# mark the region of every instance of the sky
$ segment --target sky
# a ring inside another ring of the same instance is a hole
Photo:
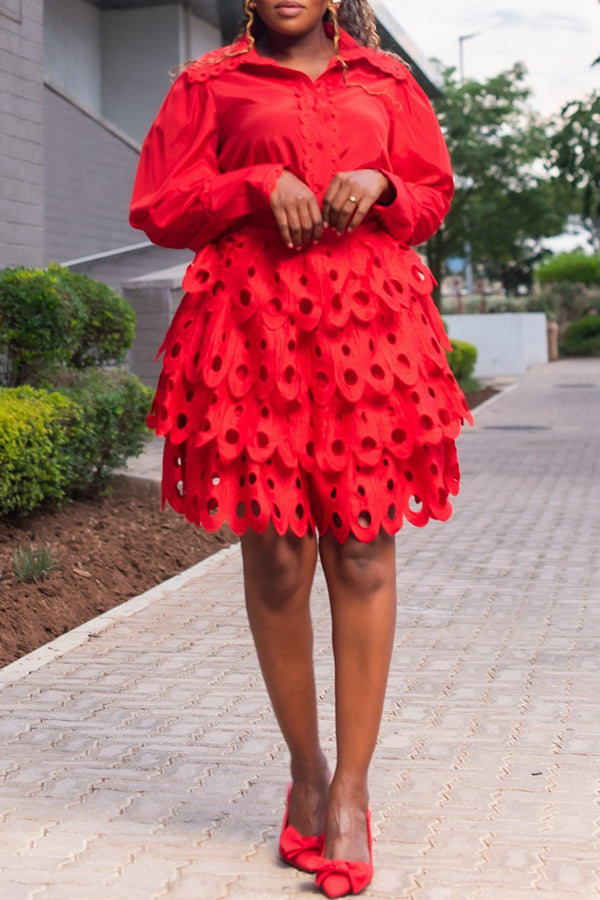
[[[459,36],[480,32],[478,36],[463,42],[466,78],[485,79],[509,68],[517,61],[524,62],[529,72],[527,82],[533,93],[530,104],[546,117],[558,112],[567,101],[581,98],[600,86],[600,65],[591,69],[591,64],[600,54],[600,0],[509,0],[503,3],[498,0],[386,0],[386,6],[426,56],[438,58],[445,65],[459,66]]]

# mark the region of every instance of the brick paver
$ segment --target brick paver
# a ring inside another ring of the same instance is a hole
[[[399,621],[389,693],[372,774],[372,803],[376,848],[376,876],[366,897],[405,900],[446,900],[596,897],[600,892],[600,560],[600,361],[562,362],[534,370],[478,413],[476,426],[461,438],[464,487],[452,521],[418,530],[407,527],[398,535]],[[233,548],[0,673],[1,804],[0,809],[0,897],[12,900],[214,900],[312,895],[311,878],[279,864],[276,849],[287,779],[287,756],[262,685],[244,614],[239,550]],[[332,666],[326,593],[320,576],[313,591],[317,665],[324,743],[331,757],[334,749]]]

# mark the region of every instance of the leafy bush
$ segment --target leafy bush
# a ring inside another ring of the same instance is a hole
[[[77,405],[80,412],[78,419],[71,427],[68,447],[64,450],[68,459],[69,473],[69,494],[85,493],[102,486],[114,471],[125,464],[128,458],[140,455],[149,432],[145,424],[145,418],[151,403],[152,391],[144,386],[136,376],[125,371],[93,370],[66,373],[59,387],[60,392]]]
[[[477,348],[473,345],[467,342],[451,339],[452,351],[448,353],[448,359],[450,367],[457,380],[462,382],[471,377],[474,370],[477,359]]]
[[[582,251],[559,254],[541,265],[536,271],[536,277],[541,285],[545,285],[560,282],[570,282],[583,284],[588,286],[595,285],[600,286],[600,255],[586,255]]]
[[[562,354],[570,356],[600,356],[600,315],[591,315],[570,323],[565,331],[560,348]]]
[[[56,276],[58,289],[68,309],[74,309],[80,306],[86,311],[82,320],[73,315],[73,346],[66,365],[79,369],[123,362],[133,341],[136,317],[133,309],[129,303],[111,288],[81,273],[76,273],[58,266],[51,266],[49,271]]]
[[[9,269],[0,270],[0,364],[7,362],[7,378],[12,388],[0,388],[0,515],[25,514],[46,501],[59,501],[68,496],[92,491],[102,486],[115,469],[123,465],[130,456],[139,455],[148,432],[144,423],[152,394],[133,374],[117,369],[100,368],[123,361],[134,337],[135,315],[129,304],[110,288],[87,277],[52,264],[47,270]],[[49,390],[35,390],[43,385]]]
[[[71,373],[68,384],[53,392],[25,387],[0,389],[0,516],[24,515],[47,501],[58,502],[68,497],[95,491],[104,485],[111,474],[131,457],[139,454],[149,433],[144,422],[152,392],[143,386],[137,377],[127,372],[96,371]]]
[[[62,367],[85,368],[92,365],[118,364],[124,361],[134,336],[135,314],[129,303],[109,287],[81,274],[56,265],[44,270],[20,268],[1,270],[0,275],[0,342],[8,351],[10,375],[9,384],[15,386],[26,383],[41,384],[53,380]]]
[[[8,353],[9,373],[9,383],[14,386],[46,376],[50,369],[67,362],[71,350],[68,337],[70,330],[69,314],[55,280],[46,270],[22,269],[5,269],[0,272],[0,345],[5,347]]]
[[[59,501],[65,497],[69,474],[69,466],[66,454],[69,441],[69,430],[79,417],[79,411],[75,403],[61,394],[35,390],[29,386],[15,389],[0,389],[0,515],[26,514],[47,500]]]
[[[580,318],[593,310],[600,309],[600,287],[588,287],[582,283],[564,281],[548,284],[538,296],[530,298],[527,305],[528,311],[540,311],[545,313],[549,319],[562,325]]]

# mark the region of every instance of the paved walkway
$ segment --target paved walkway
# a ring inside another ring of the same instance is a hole
[[[447,900],[598,897],[600,887],[600,361],[574,361],[537,368],[481,410],[476,427],[461,437],[464,489],[450,523],[403,530],[398,541],[399,620],[391,684],[371,780],[377,868],[368,898]],[[277,862],[276,849],[287,779],[287,757],[263,689],[244,616],[239,551],[235,547],[0,672],[1,745],[0,818],[0,897],[10,900],[238,900],[315,896],[312,879]],[[325,746],[333,758],[332,670],[326,594],[320,577],[315,586],[316,655]]]

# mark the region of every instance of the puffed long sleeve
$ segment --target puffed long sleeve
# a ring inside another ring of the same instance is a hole
[[[269,197],[284,167],[273,162],[257,164],[222,172],[218,164],[218,121],[213,95],[207,84],[193,79],[184,71],[171,88],[144,142],[134,186],[130,212],[130,225],[144,231],[153,243],[172,248],[190,248],[196,251],[253,213],[269,208]]]
[[[449,154],[436,117],[427,97],[410,75],[397,85],[396,114],[391,132],[390,151],[392,170],[380,169],[388,178],[395,196],[390,205],[376,205],[377,212],[391,235],[409,245],[418,245],[429,239],[439,228],[450,207],[454,186]]]

